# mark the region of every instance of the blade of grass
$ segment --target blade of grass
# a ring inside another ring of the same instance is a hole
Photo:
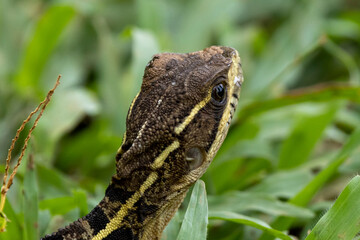
[[[0,240],[19,239],[23,239],[24,235],[23,220],[24,219],[20,217],[22,216],[18,216],[11,204],[13,204],[7,199],[6,198],[6,203],[4,209],[4,213],[5,211],[8,218],[12,220],[11,221],[7,223],[6,230],[6,231],[0,233]]]
[[[263,231],[269,234],[272,236],[285,240],[292,240],[292,238],[284,233],[275,229],[271,228],[268,224],[258,219],[231,212],[223,211],[214,211],[216,212],[211,211],[209,214],[209,219],[219,219],[233,222],[250,226],[254,227]]]
[[[352,85],[355,86],[359,85],[360,81],[360,73],[355,59],[346,51],[332,41],[328,39],[325,44],[324,47],[327,51],[344,64],[347,69],[349,73],[349,80]]]
[[[334,116],[338,108],[336,104],[330,104],[318,113],[313,115],[302,115],[298,120],[298,121],[290,135],[284,142],[281,149],[279,158],[278,167],[280,169],[289,169],[294,168],[302,164],[307,161],[311,153],[326,127],[330,123]]]
[[[80,216],[78,217],[82,217],[84,216],[88,213],[88,209],[86,195],[85,191],[78,190],[74,190],[73,192],[73,196],[67,196],[56,198],[42,200],[39,204],[39,208],[42,210],[49,210],[52,215],[63,215],[75,208],[78,208]]]
[[[291,17],[280,26],[276,30],[267,44],[257,65],[256,70],[251,78],[246,84],[246,90],[243,95],[246,98],[251,95],[260,98],[271,95],[271,86],[280,83],[284,83],[284,75],[291,73],[296,73],[306,58],[322,45],[325,39],[322,35],[324,22],[322,16],[326,13],[327,7],[322,1],[299,1],[291,10]],[[284,48],[284,46],[291,46],[291,48]]]
[[[244,213],[248,211],[255,211],[277,216],[291,216],[301,218],[311,218],[315,215],[310,210],[299,207],[286,203],[282,202],[278,200],[274,197],[270,195],[261,193],[257,193],[243,192],[235,191],[237,192],[231,192],[218,196],[208,196],[209,206],[210,211],[219,211],[221,210],[235,212],[240,212]]]
[[[307,240],[321,240],[334,239],[351,240],[360,230],[360,207],[360,176],[355,176],[349,183],[342,192],[334,204],[326,214],[320,219],[306,239]]]
[[[205,187],[205,183],[201,180],[198,180],[194,186],[191,196],[189,204],[186,212],[178,235],[176,240],[184,240],[193,239],[202,240],[206,240],[207,229],[208,219],[208,206]]]
[[[28,160],[28,164],[26,172],[24,178],[24,191],[23,189],[24,197],[24,225],[25,223],[24,230],[24,240],[35,240],[39,239],[39,235],[38,212],[38,189],[33,159],[32,155],[30,153]]]
[[[124,83],[125,77],[121,75],[123,69],[121,67],[119,56],[121,54],[118,50],[117,39],[112,34],[105,18],[101,16],[94,18],[92,22],[98,38],[98,52],[99,56],[98,60],[99,68],[99,80],[98,84],[99,94],[104,104],[103,112],[110,118],[113,131],[120,132],[125,132],[125,123],[121,120],[126,118],[126,114],[123,109],[127,108],[130,101],[129,90],[128,91],[129,86],[132,87],[133,83]],[[123,88],[127,88],[127,92],[123,91]]]
[[[161,237],[161,240],[169,240],[176,239],[177,236],[180,230],[182,219],[179,213],[180,212],[176,212],[174,216],[164,230]]]
[[[64,6],[54,5],[45,12],[37,24],[33,36],[28,45],[24,54],[22,63],[15,79],[16,86],[19,93],[23,95],[26,95],[30,93],[37,93],[41,97],[44,93],[38,90],[43,88],[39,84],[39,80],[42,72],[50,56],[58,42],[63,31],[75,14],[75,12],[73,8],[69,6]]]
[[[74,200],[75,199],[71,196],[66,196],[62,197],[49,199],[46,199],[39,202],[39,209],[44,210],[49,210],[52,216],[53,215],[63,215],[67,213],[71,210],[77,207],[77,205]]]
[[[340,152],[330,164],[324,169],[305,187],[293,198],[288,202],[298,206],[306,206],[320,188],[336,173],[338,169],[341,165],[352,153],[360,144],[360,127],[354,132],[353,132],[349,139],[344,146]],[[273,228],[280,230],[286,230],[293,224],[294,218],[283,217],[279,217],[274,220],[275,221],[271,224]],[[263,234],[260,240],[268,240],[273,239],[273,237],[265,234]]]
[[[280,171],[266,177],[258,184],[251,188],[247,189],[247,192],[260,193],[264,194],[268,194],[275,197],[282,197],[288,199],[293,197],[312,179],[312,175],[309,171],[305,169],[301,169],[297,168],[298,169],[287,171]]]
[[[73,191],[74,201],[75,203],[79,209],[79,212],[80,216],[78,217],[82,217],[88,214],[87,196],[85,191],[83,190],[75,190]]]
[[[239,126],[244,122],[250,117],[265,112],[275,109],[283,107],[302,103],[307,102],[325,102],[330,100],[341,99],[346,99],[353,102],[360,103],[360,87],[353,87],[346,85],[333,84],[331,85],[323,85],[313,86],[310,88],[306,88],[294,91],[286,95],[276,98],[268,100],[258,101],[249,104],[242,108],[238,115],[237,121],[233,124],[232,128]]]

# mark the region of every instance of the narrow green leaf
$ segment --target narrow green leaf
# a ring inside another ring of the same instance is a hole
[[[43,236],[47,234],[47,230],[51,222],[51,215],[49,211],[45,210],[46,211],[39,210],[39,230],[40,236]]]
[[[151,60],[152,56],[160,51],[160,47],[159,46],[156,38],[151,32],[143,30],[136,28],[132,29],[132,44],[133,42],[132,51],[132,57],[133,55],[132,64],[132,74],[134,78],[131,87],[130,92],[132,96],[136,96],[135,95],[140,87],[142,82],[143,73],[147,63]],[[125,95],[125,91],[124,92]]]
[[[345,50],[343,49],[335,43],[330,40],[326,40],[328,41],[324,44],[326,50],[327,49],[329,53],[336,57],[344,64],[347,69],[349,73],[349,79],[350,83],[354,86],[358,86],[360,82],[360,72],[357,65],[356,61],[352,56],[352,55]]]
[[[297,104],[308,102],[324,102],[332,100],[341,99],[346,99],[353,102],[360,103],[360,87],[354,87],[343,85],[336,84],[338,85],[328,85],[325,87],[313,87],[310,89],[304,89],[276,98],[272,99],[253,102],[249,104],[242,108],[238,115],[238,119],[236,121],[232,126],[233,128],[238,126],[240,127],[245,120],[252,116],[275,109]]]
[[[64,6],[54,5],[45,12],[37,24],[33,36],[26,49],[24,57],[15,81],[19,92],[24,95],[28,94],[30,89],[35,92],[42,88],[39,84],[39,79],[46,64],[46,63],[58,42],[63,31],[75,14],[75,10],[69,6]],[[38,94],[44,96],[41,92]]]
[[[51,103],[46,110],[46,113],[41,120],[41,123],[38,127],[39,131],[43,131],[48,135],[43,138],[49,142],[49,140],[55,141],[68,132],[85,116],[93,116],[98,113],[100,108],[98,103],[94,95],[89,91],[85,89],[77,88],[73,88],[65,91],[61,91],[57,92],[57,96],[53,98]],[[39,139],[40,142],[44,139]]]
[[[272,196],[279,197],[290,198],[295,196],[302,188],[306,186],[307,183],[311,181],[312,175],[308,170],[304,169],[297,169],[290,171],[283,171],[277,172],[272,175],[268,176],[260,183],[251,188],[247,189],[248,192],[268,194]]]
[[[284,142],[282,146],[279,158],[278,167],[280,169],[288,169],[296,167],[307,161],[311,153],[317,142],[320,138],[325,128],[331,121],[338,107],[332,107],[333,105],[329,106],[328,106],[317,114],[308,116],[302,115],[298,120],[298,121],[290,135]]]
[[[235,158],[241,158],[245,157],[250,158],[261,158],[268,159],[274,161],[275,161],[276,157],[276,156],[273,151],[269,142],[256,138],[257,139],[239,141],[230,148],[223,154],[217,158],[216,165],[217,166],[227,161],[232,160]],[[257,148],[253,148],[253,146],[258,146]]]
[[[332,239],[351,240],[360,230],[360,185],[360,176],[355,176],[345,188],[340,195],[334,204],[330,209],[318,222],[312,230],[306,240],[325,240]]]
[[[73,197],[71,196],[64,196],[66,197],[61,197],[57,198],[47,199],[40,201],[39,206],[40,209],[43,210],[49,210],[52,215],[63,215],[67,213],[71,210],[77,207],[77,205],[75,202]]]
[[[88,214],[87,196],[85,191],[83,190],[75,190],[73,191],[74,201],[75,203],[79,209],[80,213],[80,217],[82,217]]]
[[[285,240],[292,240],[292,238],[284,233],[275,229],[271,228],[268,224],[258,219],[231,212],[223,211],[214,211],[216,212],[211,211],[209,214],[209,219],[219,219],[233,222],[250,226],[254,227],[263,231],[275,237]]]
[[[9,200],[7,199],[5,204],[4,211],[6,214],[6,216],[9,221],[6,226],[6,231],[0,233],[0,240],[19,239],[23,239],[24,236],[23,219],[22,217],[17,215],[12,206],[11,202],[7,201]]]
[[[123,88],[132,88],[133,83],[129,82],[125,83],[125,77],[121,75],[122,71],[119,55],[117,38],[112,34],[105,18],[101,17],[94,18],[93,24],[98,38],[98,62],[99,72],[98,91],[103,104],[103,112],[111,121],[112,129],[117,132],[123,132],[125,129],[125,124],[123,120],[126,116],[126,112],[125,110],[130,104],[131,93],[123,91]]]
[[[166,20],[167,8],[166,4],[163,1],[159,0],[148,1],[146,0],[136,0],[135,5],[137,9],[138,15],[138,26],[139,26],[144,29],[149,29],[158,34],[158,35],[161,34],[163,29],[165,29],[167,23]]]
[[[322,44],[320,42],[324,21],[322,17],[325,13],[326,8],[322,0],[310,3],[305,1],[300,1],[292,10],[291,17],[274,32],[263,52],[255,72],[250,81],[247,82],[246,87],[246,91],[244,91],[244,96],[256,95],[260,98],[270,95],[271,91],[268,90],[274,83],[279,83],[283,74],[288,73],[290,69],[292,74],[296,76],[299,72],[298,70],[303,62],[302,60],[317,49]],[[297,29],[297,31],[293,31],[293,29]],[[283,47],[285,46],[292,46],[290,47]]]
[[[329,19],[326,24],[326,31],[328,35],[338,37],[351,38],[355,40],[356,41],[359,39],[360,35],[360,29],[359,25],[355,22],[345,18],[332,18],[334,19]],[[340,57],[338,56],[333,56],[336,57]]]
[[[189,204],[186,212],[178,235],[176,240],[186,240],[193,239],[202,240],[206,240],[207,229],[208,219],[208,206],[205,187],[205,183],[201,180],[198,180],[194,186],[191,196]]]
[[[298,206],[306,206],[316,193],[336,172],[341,165],[353,152],[360,144],[360,128],[358,128],[350,137],[340,152],[330,164],[324,169],[311,181],[293,198],[288,202]],[[289,228],[293,222],[295,218],[281,217],[277,217],[271,225],[275,228],[280,230],[284,230]],[[268,235],[263,234],[260,240],[269,240],[274,238]]]
[[[176,239],[180,230],[182,219],[180,216],[179,211],[177,211],[174,216],[164,230],[161,237],[161,240],[171,240]]]
[[[208,196],[209,206],[210,211],[225,211],[238,212],[257,211],[268,214],[278,216],[289,216],[301,218],[310,218],[315,215],[309,210],[286,203],[282,202],[278,200],[274,197],[266,194],[260,193],[239,192],[237,191],[218,196]]]
[[[187,52],[191,50],[201,49],[209,45],[209,41],[211,38],[211,34],[219,23],[219,19],[225,20],[237,17],[238,12],[236,10],[239,4],[237,1],[229,0],[215,0],[211,1],[203,0],[194,0],[181,4],[186,7],[181,9],[181,14],[183,17],[176,22],[177,29],[174,32],[173,43],[176,51]],[[203,11],[205,7],[207,11]]]
[[[24,197],[23,203],[24,207],[24,240],[35,240],[39,239],[39,234],[38,211],[38,189],[35,168],[34,163],[30,154],[28,166],[24,178],[24,191],[23,189]]]
[[[74,190],[73,192],[73,196],[68,196],[56,198],[42,200],[39,205],[40,210],[49,210],[52,215],[63,215],[67,213],[71,210],[75,208],[79,208],[79,217],[82,217],[88,214],[87,197],[85,191],[79,190]]]

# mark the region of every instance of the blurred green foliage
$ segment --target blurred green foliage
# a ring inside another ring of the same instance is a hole
[[[11,220],[5,233],[0,233],[0,239],[36,239],[86,214],[102,197],[111,175],[115,172],[114,157],[125,128],[125,117],[131,101],[139,89],[144,68],[153,54],[164,51],[187,52],[199,50],[212,45],[224,45],[236,48],[241,55],[245,76],[245,80],[236,118],[219,153],[203,178],[206,184],[208,204],[202,181],[198,183],[164,233],[163,239],[188,239],[194,238],[209,239],[289,239],[288,234],[304,239],[313,227],[314,231],[307,239],[352,239],[359,230],[357,211],[352,214],[352,209],[359,209],[358,176],[345,188],[350,179],[360,171],[359,127],[360,123],[360,3],[356,0],[176,0],[172,1],[158,0],[104,0],[52,1],[30,0],[0,0],[0,157],[2,170],[10,142],[21,122],[45,95],[54,83],[58,74],[62,74],[62,81],[33,136],[27,155],[36,161],[33,168],[23,164],[8,195],[5,211]],[[344,187],[345,190],[328,213],[324,215]],[[191,221],[200,224],[196,233],[191,229]],[[181,225],[184,216],[187,220],[187,225]],[[327,235],[330,228],[333,235]]]

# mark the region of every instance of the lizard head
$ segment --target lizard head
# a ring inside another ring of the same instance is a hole
[[[132,102],[127,118],[127,128],[122,146],[119,150],[117,157],[117,170],[119,175],[129,176],[139,171],[144,172],[158,171],[162,179],[169,178],[161,189],[167,192],[170,188],[179,189],[189,186],[202,176],[211,162],[223,141],[226,135],[237,104],[243,79],[241,64],[237,51],[232,48],[214,46],[200,51],[186,54],[164,53],[155,55],[146,67],[141,90]]]
[[[127,127],[122,144],[116,157],[117,173],[113,177],[106,191],[104,198],[89,214],[52,234],[43,239],[91,239],[95,240],[108,239],[160,239],[161,233],[176,211],[184,198],[188,189],[206,170],[216,154],[226,135],[237,104],[243,79],[240,61],[237,51],[231,48],[214,46],[201,51],[185,54],[166,53],[155,55],[146,67],[140,91],[131,104],[127,117],[126,123]]]
[[[166,53],[155,55],[146,67],[140,92],[133,101],[129,110],[126,123],[127,127],[123,142],[117,154],[117,178],[126,179],[127,191],[136,191],[141,187],[149,184],[143,194],[151,204],[160,206],[165,203],[175,205],[169,210],[177,209],[189,187],[203,175],[225,138],[238,101],[243,77],[240,59],[236,50],[232,48],[214,46],[200,51],[186,54]],[[149,182],[150,174],[156,177]]]

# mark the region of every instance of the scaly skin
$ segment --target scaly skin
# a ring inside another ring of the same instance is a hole
[[[190,186],[203,175],[222,143],[226,135],[239,98],[241,84],[243,80],[242,70],[238,53],[232,48],[214,46],[201,51],[185,54],[166,53],[155,55],[146,67],[140,92],[133,101],[129,110],[126,123],[127,127],[122,144],[116,157],[116,165],[117,173],[113,176],[103,199],[89,214],[66,227],[42,239],[49,240],[91,239],[95,240],[144,239],[160,239],[163,230],[177,210]]]

